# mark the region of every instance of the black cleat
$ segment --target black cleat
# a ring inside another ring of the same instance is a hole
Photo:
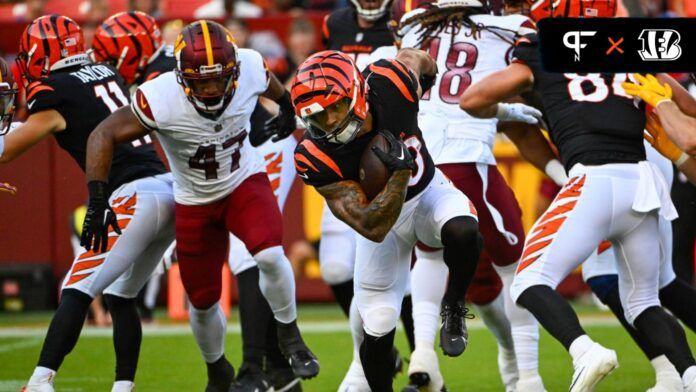
[[[409,384],[402,389],[401,392],[420,392],[422,388],[427,388],[430,383],[430,376],[426,373],[417,372],[409,375]],[[447,392],[447,389],[444,385],[440,391],[441,392]]]
[[[258,366],[250,366],[246,364],[243,364],[240,369],[236,380],[229,389],[229,392],[273,392],[274,390],[263,371]]]
[[[205,392],[227,392],[234,381],[235,373],[234,369],[223,354],[215,363],[206,363],[207,369],[208,382],[206,386]]]
[[[461,355],[467,347],[468,341],[468,332],[466,328],[465,319],[470,319],[475,316],[468,314],[468,308],[464,307],[462,302],[458,301],[454,303],[444,303],[441,311],[442,323],[440,333],[440,345],[443,351],[444,355],[454,357]]]
[[[310,379],[318,375],[320,368],[319,363],[314,355],[306,345],[302,339],[300,332],[295,321],[287,324],[276,321],[277,325],[278,339],[279,349],[289,362],[291,369],[296,376],[302,379]]]
[[[302,389],[300,379],[295,375],[290,367],[272,367],[268,366],[266,373],[270,382],[273,387],[275,392],[302,392]]]

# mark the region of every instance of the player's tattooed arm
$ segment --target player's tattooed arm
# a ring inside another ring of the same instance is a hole
[[[86,174],[88,182],[95,181],[107,182],[112,161],[114,146],[121,143],[128,142],[145,136],[151,131],[144,127],[134,114],[130,106],[124,106],[114,112],[98,125],[90,135],[87,143]]]
[[[529,90],[533,87],[533,74],[530,68],[526,65],[522,63],[512,63],[507,67],[490,75],[466,89],[460,98],[460,108],[464,110],[469,114],[475,117],[482,118],[489,118],[496,117],[498,110],[498,104]]]
[[[385,187],[372,201],[368,201],[360,185],[354,181],[342,181],[323,186],[317,187],[317,191],[325,198],[329,207],[336,217],[340,219],[366,238],[375,242],[381,242],[395,223],[400,213],[406,196],[407,186],[411,172],[407,170],[401,170],[393,173]]]
[[[2,136],[4,140],[4,147],[0,155],[0,164],[7,163],[20,156],[26,151],[50,134],[64,130],[66,127],[66,122],[62,115],[55,110],[45,110],[30,115],[24,123],[6,135]]]

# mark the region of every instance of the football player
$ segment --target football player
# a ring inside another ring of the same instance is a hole
[[[661,308],[658,296],[659,276],[659,247],[653,245],[659,237],[659,215],[671,220],[676,215],[664,179],[655,166],[646,161],[642,138],[645,122],[644,112],[622,88],[620,83],[629,79],[627,74],[557,74],[544,72],[541,67],[537,35],[530,35],[519,40],[513,52],[513,63],[470,87],[461,97],[460,106],[470,114],[483,118],[494,117],[501,109],[497,103],[522,92],[533,90],[540,94],[553,141],[558,148],[560,157],[571,178],[530,231],[511,290],[512,298],[520,305],[531,311],[539,321],[572,355],[575,370],[569,391],[589,391],[618,365],[616,354],[595,342],[583,331],[573,310],[554,289],[563,278],[591,255],[603,239],[609,239],[618,252],[619,294],[627,321],[638,330],[676,366],[687,391],[696,391],[696,364],[689,349],[681,326]],[[546,2],[548,16],[578,17],[591,15],[613,17],[617,6],[613,0],[586,2],[575,0],[562,0],[558,2]],[[595,88],[590,91],[581,87],[590,84]]]
[[[129,391],[133,389],[141,339],[141,325],[136,309],[136,295],[150,276],[174,237],[172,179],[151,145],[141,139],[121,146],[113,152],[113,165],[108,187],[90,187],[91,201],[89,214],[98,215],[108,211],[114,219],[121,222],[118,228],[104,228],[102,239],[77,257],[63,283],[60,303],[47,333],[37,366],[27,385],[29,391],[51,391],[54,378],[63,360],[76,344],[92,299],[103,292],[113,319],[114,341],[117,357],[115,391]],[[105,64],[94,65],[90,63],[84,49],[82,32],[77,23],[64,16],[52,15],[41,17],[31,22],[22,35],[17,63],[27,87],[27,107],[30,113],[26,122],[4,137],[4,151],[0,157],[0,163],[9,162],[49,135],[53,135],[61,148],[67,151],[84,171],[87,139],[97,124],[118,108],[128,104],[128,93],[123,80],[114,68]]]
[[[319,363],[304,343],[297,327],[294,279],[291,267],[281,248],[282,230],[281,216],[260,156],[247,140],[252,112],[260,94],[274,100],[280,105],[279,115],[268,121],[265,126],[284,138],[295,130],[295,119],[289,95],[278,80],[267,72],[263,59],[257,52],[247,49],[237,49],[228,31],[218,23],[201,20],[186,26],[175,42],[176,70],[162,75],[141,85],[135,92],[133,104],[116,112],[99,126],[89,141],[87,170],[90,186],[106,186],[112,149],[155,130],[173,169],[176,207],[176,227],[177,253],[184,285],[191,302],[190,323],[203,357],[208,367],[208,390],[228,390],[234,373],[224,354],[225,319],[218,301],[221,290],[221,268],[226,259],[229,231],[241,239],[259,267],[261,289],[275,316],[280,348],[298,377],[309,378],[318,375]],[[88,215],[86,222],[90,235],[98,240],[109,221]]]
[[[443,306],[444,338],[463,344],[466,335],[465,320],[466,312],[462,300],[476,267],[481,242],[474,210],[465,196],[453,187],[433,164],[417,125],[418,100],[424,88],[417,80],[432,78],[436,71],[435,63],[424,51],[405,49],[393,60],[381,60],[368,66],[362,75],[349,55],[334,51],[324,51],[311,56],[298,68],[291,92],[296,113],[307,123],[307,131],[296,150],[295,159],[299,176],[309,185],[314,186],[326,200],[331,212],[358,233],[354,276],[355,302],[363,320],[364,338],[360,348],[360,360],[370,388],[376,391],[391,391],[393,363],[392,349],[396,324],[409,276],[411,251],[417,240],[431,247],[444,248],[444,260],[451,273]],[[392,173],[382,191],[372,200],[368,200],[359,183],[360,159],[369,142],[378,133],[388,141],[390,151],[372,150]]]
[[[508,56],[517,37],[536,31],[534,23],[526,16],[515,14],[504,16],[490,15],[487,2],[478,0],[441,0],[428,7],[415,10],[404,15],[399,26],[402,47],[426,48],[436,61],[441,72],[435,80],[433,87],[420,101],[419,123],[430,151],[437,166],[472,202],[476,208],[485,245],[479,265],[479,272],[492,262],[502,282],[502,289],[491,282],[498,283],[497,276],[475,279],[467,298],[474,303],[499,341],[498,361],[505,390],[545,391],[538,370],[538,325],[531,313],[513,303],[508,293],[524,244],[521,211],[513,193],[498,170],[492,149],[498,120],[473,118],[460,109],[458,97],[472,84],[505,67],[509,61]],[[421,291],[433,291],[433,281],[447,281],[446,269],[437,277],[437,269],[431,268],[427,286],[421,288],[416,278],[428,273],[422,267],[438,256],[427,249],[418,248],[412,283],[416,335],[432,349],[435,339],[435,329],[429,334],[419,334],[419,313],[428,312],[425,303],[416,300]],[[515,141],[532,152],[525,151],[542,170],[555,167],[562,175],[555,175],[561,183],[567,179],[561,166],[538,128],[534,126],[529,129],[522,127],[523,141]],[[507,110],[498,119],[537,123],[536,117],[517,111],[525,106],[513,103],[500,105]],[[409,374],[437,365],[436,361],[417,361],[418,345],[409,366]],[[506,5],[508,13],[524,5],[522,0],[517,2],[508,1]],[[444,349],[447,342],[440,339]],[[506,130],[512,125],[505,122]]]
[[[130,85],[142,84],[176,68],[176,60],[173,53],[173,46],[162,45],[161,33],[153,17],[141,12],[131,11],[116,14],[105,20],[97,29],[90,54],[94,62],[106,62],[115,66],[119,72]],[[262,388],[267,383],[261,371],[266,348],[268,346],[270,356],[276,360],[267,362],[274,365],[270,370],[275,378],[292,372],[283,356],[278,350],[272,311],[263,297],[258,285],[259,277],[258,267],[242,241],[230,233],[229,262],[231,270],[237,278],[239,290],[239,305],[243,344],[243,363],[238,372],[236,389],[246,385],[258,385]],[[294,166],[291,162],[292,152],[296,143],[293,137],[276,143],[269,141],[258,147],[266,160],[266,170],[281,208],[294,178]],[[264,123],[272,117],[258,103],[251,118],[251,127],[263,127]],[[273,332],[268,334],[271,339],[266,345],[266,331],[269,327]],[[283,156],[289,157],[283,165],[281,160]],[[292,375],[291,382],[296,379]]]
[[[11,70],[8,64],[2,59],[0,59],[0,156],[2,155],[4,147],[4,136],[10,129],[14,115],[15,107],[15,101],[18,89]],[[8,183],[0,182],[0,191],[15,195],[18,189]]]

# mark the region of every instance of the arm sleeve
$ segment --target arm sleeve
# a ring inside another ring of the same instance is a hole
[[[512,55],[512,62],[520,62],[528,65],[532,70],[537,69],[540,65],[540,57],[538,41],[538,36],[535,34],[531,34],[519,38],[515,44]]]
[[[331,161],[329,157],[329,165],[325,162],[327,158],[324,154],[323,158],[321,153],[307,148],[308,140],[306,139],[296,146],[294,156],[295,167],[298,175],[306,185],[318,187],[344,180],[334,170],[331,166]],[[314,145],[310,141],[309,145]]]

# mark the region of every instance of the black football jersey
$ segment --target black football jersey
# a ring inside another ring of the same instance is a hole
[[[357,13],[354,7],[347,7],[335,11],[325,17],[322,29],[322,37],[325,49],[330,50],[337,50],[350,55],[360,67],[367,61],[366,58],[376,49],[383,46],[390,46],[394,44],[394,39],[388,27],[389,15],[388,13],[373,24],[370,28],[364,29],[360,28],[357,21]]]
[[[155,78],[161,74],[172,71],[176,68],[176,60],[173,53],[173,46],[167,45],[161,48],[157,53],[149,62],[138,83],[138,85]]]
[[[27,108],[31,114],[47,110],[57,110],[66,121],[66,129],[53,134],[59,145],[73,157],[83,171],[85,170],[87,140],[96,126],[114,111],[129,103],[128,91],[122,78],[112,66],[101,64],[82,63],[83,64],[52,71],[49,76],[33,83],[27,88]],[[109,183],[112,190],[125,183],[141,178],[166,173],[165,168],[152,146],[144,140],[139,139],[129,143],[125,143],[115,146],[110,174]]]
[[[414,75],[401,63],[396,60],[380,60],[367,67],[363,73],[368,89],[367,99],[369,112],[372,117],[372,131],[344,145],[329,142],[324,139],[313,139],[306,132],[295,151],[295,160],[298,174],[306,184],[318,187],[345,180],[360,181],[359,172],[360,160],[364,150],[377,131],[388,131],[404,141],[415,159],[417,166],[408,184],[407,201],[418,194],[431,182],[435,172],[435,166],[423,140],[417,120],[419,98],[417,94],[418,83]]]
[[[598,165],[612,163],[634,163],[646,159],[643,141],[643,132],[645,125],[645,117],[644,106],[626,94],[620,84],[628,79],[628,74],[591,74],[553,73],[545,72],[542,67],[539,50],[538,35],[532,34],[519,39],[513,52],[513,61],[525,63],[532,71],[534,76],[534,91],[539,94],[552,141],[557,146],[561,160],[568,171],[577,163],[588,165]]]

